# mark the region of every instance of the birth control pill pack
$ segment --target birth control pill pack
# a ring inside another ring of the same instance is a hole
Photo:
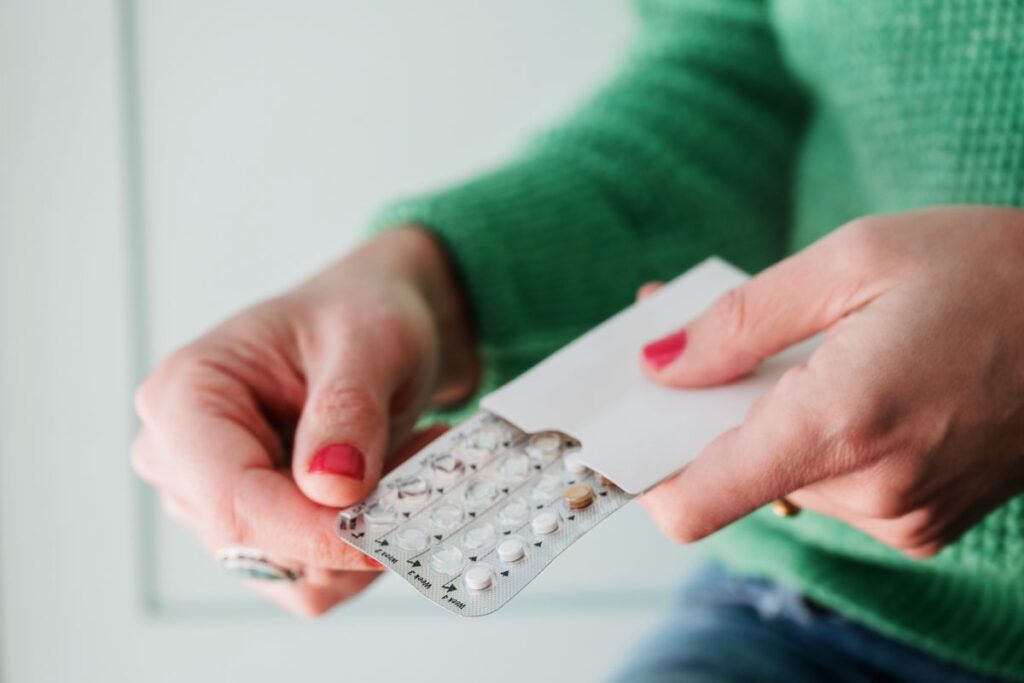
[[[714,257],[685,273],[650,296],[613,317],[481,400],[481,410],[390,472],[363,502],[340,511],[335,526],[339,538],[380,561],[429,599],[459,616],[484,616],[503,606],[574,542],[636,496],[679,471],[714,438],[742,422],[748,408],[789,368],[806,361],[819,340],[810,340],[770,358],[749,378],[723,387],[690,390],[662,387],[645,376],[639,361],[641,347],[700,314],[720,295],[746,281],[747,275]]]
[[[529,434],[487,411],[481,411],[387,475],[372,495],[356,506],[340,511],[337,531],[340,537],[395,571],[422,594],[452,612],[465,616],[484,616],[505,604],[577,539],[633,497],[582,464],[578,457],[580,442],[555,430]]]

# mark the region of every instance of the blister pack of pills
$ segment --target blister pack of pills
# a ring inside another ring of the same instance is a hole
[[[741,423],[748,409],[789,368],[806,361],[819,340],[809,340],[768,359],[750,376],[727,386],[694,390],[666,388],[646,379],[639,360],[640,348],[701,313],[719,296],[748,279],[745,274],[719,259],[709,259],[662,287],[657,293],[627,308],[481,400],[482,410],[432,443],[383,478],[373,493],[360,503],[339,512],[336,531],[341,539],[384,563],[430,600],[463,617],[487,615],[507,603],[572,543],[639,494],[679,471],[718,435]]]
[[[590,470],[578,460],[579,442],[559,432],[525,433],[489,412],[482,410],[388,474],[370,497],[338,514],[338,536],[395,571],[426,597],[460,616],[482,616],[494,611],[510,600],[568,546],[633,497]]]

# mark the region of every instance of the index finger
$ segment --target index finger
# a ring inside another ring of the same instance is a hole
[[[302,562],[307,565],[331,569],[379,570],[381,566],[367,555],[343,542],[335,534],[333,529],[338,510],[320,505],[305,497],[290,477],[280,471],[257,467],[249,467],[236,484],[233,497],[235,528],[240,545],[251,546]],[[389,460],[389,470],[410,457],[447,430],[446,425],[435,425],[410,437]]]
[[[296,486],[285,463],[280,441],[245,384],[232,375],[198,363],[190,363],[165,376],[156,388],[147,390],[141,411],[151,445],[146,469],[159,487],[191,503],[204,537],[215,543],[253,547],[273,556],[331,569],[360,569],[377,568],[365,555],[341,542],[333,533],[334,510],[311,502]]]
[[[278,469],[258,437],[228,417],[199,410],[193,405],[191,410],[180,409],[181,429],[169,430],[165,426],[156,434],[165,462],[161,463],[160,485],[190,501],[202,517],[198,523],[207,529],[205,535],[223,546],[236,545],[256,548],[270,555],[300,562],[304,564],[338,570],[380,568],[362,553],[344,544],[334,535],[333,526],[336,510],[319,505],[306,497],[295,484],[288,469]]]
[[[834,474],[834,463],[823,446],[824,436],[812,400],[817,382],[808,366],[798,366],[788,371],[779,381],[751,410],[743,424],[718,437],[678,474],[655,487],[639,500],[666,535],[678,542],[695,542],[770,502],[804,486]]]

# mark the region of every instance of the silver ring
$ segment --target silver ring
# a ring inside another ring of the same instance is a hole
[[[258,549],[239,546],[230,546],[218,550],[216,554],[217,561],[225,571],[239,578],[269,581],[280,581],[295,582],[302,578],[302,572],[284,567],[271,561]]]

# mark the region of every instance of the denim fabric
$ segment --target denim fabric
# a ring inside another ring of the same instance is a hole
[[[613,680],[619,683],[658,683],[679,681],[689,683],[748,683],[758,681],[853,683],[992,683],[998,679],[982,676],[880,635],[810,602],[790,587],[770,581],[733,576],[719,565],[710,565],[685,584],[668,622],[637,650],[628,666]]]

